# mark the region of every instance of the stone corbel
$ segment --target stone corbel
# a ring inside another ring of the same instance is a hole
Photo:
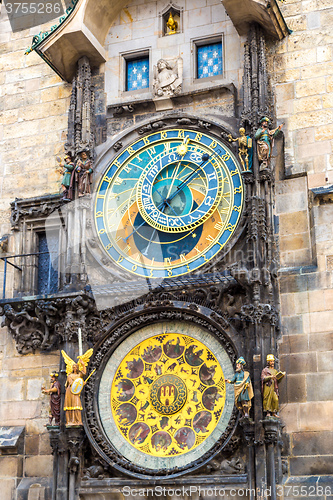
[[[46,321],[45,317],[37,311],[37,305],[29,302],[16,309],[11,304],[5,304],[0,312],[5,317],[4,324],[9,330],[16,342],[16,347],[19,354],[24,354],[33,353],[39,349],[53,349],[56,343],[56,337],[54,334],[51,321]]]
[[[290,33],[276,0],[221,0],[239,35],[246,35],[250,24],[257,23],[261,26],[268,35],[276,39],[281,40]]]
[[[84,342],[88,340],[88,334],[85,325],[87,316],[95,313],[94,300],[83,292],[73,296],[61,297],[55,297],[43,300],[32,300],[27,302],[14,300],[11,304],[7,303],[0,307],[0,315],[4,315],[4,326],[7,326],[15,341],[18,353],[24,355],[24,354],[33,353],[38,350],[52,350],[57,349],[60,341],[73,340],[77,343],[77,336],[78,328],[81,327]]]
[[[277,472],[276,468],[275,455],[275,448],[280,434],[281,424],[278,419],[271,418],[267,418],[262,421],[264,432],[264,441],[266,445],[266,451],[267,449],[266,458],[267,476],[268,482],[267,486],[270,488],[271,494],[270,496],[271,500],[277,500],[276,483]]]
[[[89,0],[79,0],[70,15],[53,30],[45,36],[38,44],[33,45],[32,49],[36,51],[55,72],[66,81],[71,82],[76,72],[77,62],[82,56],[86,56],[92,65],[97,67],[106,61],[106,52],[103,46],[104,40],[103,35],[106,30],[105,24],[108,28],[111,23],[110,15],[102,13],[106,6],[106,2],[100,2],[92,4]],[[95,11],[95,15],[90,14],[93,7]],[[96,18],[96,13],[100,16],[98,20]],[[103,31],[102,38],[100,36]]]

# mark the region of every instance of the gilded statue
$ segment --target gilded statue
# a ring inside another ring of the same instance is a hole
[[[286,373],[275,369],[274,366],[275,362],[275,358],[273,354],[268,354],[266,358],[267,366],[262,370],[261,377],[261,385],[263,400],[263,409],[267,417],[278,417],[279,405],[279,393],[278,384],[283,377],[284,377]]]
[[[86,375],[86,368],[93,353],[93,349],[89,349],[84,354],[77,357],[78,361],[77,363],[68,356],[64,350],[61,351],[66,365],[66,370],[67,378],[65,386],[66,390],[64,404],[64,410],[66,413],[66,425],[70,426],[73,425],[83,425],[81,413],[83,408],[81,403],[80,394],[84,386],[88,379],[92,374],[84,381],[83,377]]]
[[[280,124],[277,128],[270,130],[268,128],[270,121],[268,117],[263,117],[260,121],[261,125],[256,132],[254,137],[257,142],[257,152],[259,163],[259,169],[263,170],[269,167],[272,149],[274,144],[274,138],[278,135],[282,128],[284,124]]]
[[[230,133],[228,137],[230,142],[238,142],[238,154],[243,170],[248,171],[252,171],[252,160],[253,156],[252,145],[252,139],[248,136],[245,135],[245,130],[242,126],[239,130],[240,136],[234,139]]]
[[[172,15],[172,14],[171,10],[169,16],[167,23],[166,22],[167,27],[169,30],[168,35],[176,34],[177,33],[178,25],[177,20],[176,22]]]
[[[226,382],[230,384],[234,384],[235,402],[237,409],[242,413],[244,417],[249,417],[249,413],[251,406],[251,399],[254,397],[252,385],[249,372],[244,370],[246,363],[245,359],[241,357],[236,360],[236,367],[235,374],[231,380],[227,379],[226,378]]]
[[[176,95],[181,92],[182,80],[182,59],[178,57],[173,64],[169,61],[161,59],[157,62],[157,66],[154,66],[154,81],[153,85],[155,96],[159,97]]]

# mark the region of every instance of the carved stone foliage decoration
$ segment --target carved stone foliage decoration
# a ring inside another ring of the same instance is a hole
[[[242,306],[241,312],[241,316],[244,321],[247,321],[253,324],[258,324],[264,322],[268,322],[277,327],[279,322],[279,317],[277,309],[273,306],[267,303],[262,305],[261,303],[256,306],[252,304]]]
[[[17,351],[21,354],[26,354],[40,350],[48,350],[57,349],[60,343],[69,340],[77,341],[78,328],[81,327],[84,342],[91,340],[88,332],[85,326],[86,318],[92,315],[94,311],[94,302],[87,294],[81,293],[68,296],[49,299],[9,304],[1,306],[0,313],[5,316],[4,322],[15,339]]]
[[[259,25],[252,24],[249,33],[247,42],[245,46],[244,61],[244,70],[243,83],[244,89],[243,108],[241,116],[243,123],[249,126],[253,134],[262,115],[263,116],[271,116],[272,112],[271,107],[272,99],[269,84],[267,71],[266,52],[265,38],[262,29]]]
[[[68,126],[67,141],[65,145],[65,151],[71,154],[73,158],[77,156],[79,152],[84,150],[89,153],[90,158],[93,158],[93,150],[95,142],[94,123],[94,94],[91,79],[91,70],[88,58],[84,56],[78,62],[77,74],[72,83],[72,91],[69,109],[68,120]]]
[[[40,218],[44,219],[54,211],[61,207],[62,203],[59,195],[50,195],[48,196],[43,196],[36,199],[31,199],[27,200],[21,199],[16,198],[11,204],[11,218],[10,218],[12,230],[19,230],[22,219],[29,220],[34,220]]]
[[[170,290],[158,290],[147,295],[143,295],[136,299],[116,308],[97,311],[94,300],[89,294],[84,292],[74,293],[69,296],[55,297],[43,300],[25,301],[3,305],[0,311],[4,316],[4,322],[15,339],[17,349],[20,354],[25,354],[41,350],[50,350],[57,349],[62,342],[68,341],[77,342],[78,328],[81,328],[83,342],[97,342],[105,333],[110,325],[129,316],[134,308],[142,308],[146,310],[159,305],[165,308],[171,305],[176,301],[182,304],[185,303],[189,310],[196,311],[203,307],[209,308],[211,320],[215,322],[222,328],[229,329],[230,321],[237,327],[241,317],[242,306],[246,303],[245,292],[237,284],[235,280],[231,279],[225,283],[207,287],[189,287],[185,294],[180,286]]]
[[[21,311],[17,311],[9,304],[4,305],[2,312],[5,316],[5,323],[8,327],[16,342],[17,351],[21,354],[25,354],[33,352],[38,349],[50,349],[56,345],[56,337],[53,329],[54,323],[51,318],[52,316],[52,304],[47,304],[51,314],[47,319],[44,309],[44,304],[37,304],[26,303]]]
[[[227,445],[235,429],[237,421],[237,411],[233,410],[228,423],[224,431],[208,451],[188,465],[156,469],[136,464],[121,454],[112,443],[100,422],[100,400],[98,394],[101,377],[105,377],[104,371],[114,350],[121,344],[122,340],[126,339],[145,326],[163,322],[185,322],[189,325],[198,326],[208,331],[216,337],[226,351],[233,362],[236,358],[236,353],[234,345],[221,328],[207,318],[208,314],[207,308],[204,315],[202,309],[194,304],[192,309],[188,303],[186,309],[184,304],[174,302],[167,305],[163,302],[157,302],[149,304],[149,311],[145,308],[141,307],[122,318],[95,347],[90,369],[97,368],[96,376],[91,378],[86,385],[84,397],[85,403],[85,423],[88,430],[88,437],[100,457],[119,471],[138,477],[144,475],[151,478],[161,476],[175,477],[183,473],[202,467]]]

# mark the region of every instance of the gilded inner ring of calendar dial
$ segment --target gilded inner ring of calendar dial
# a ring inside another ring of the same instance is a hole
[[[111,388],[111,402],[113,418],[119,431],[130,445],[146,454],[162,457],[170,457],[183,454],[193,450],[204,441],[213,431],[218,423],[224,407],[226,395],[223,371],[215,356],[203,343],[189,336],[175,333],[169,333],[146,339],[126,355],[116,371]]]

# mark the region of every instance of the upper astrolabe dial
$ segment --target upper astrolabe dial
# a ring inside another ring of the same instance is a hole
[[[180,276],[192,271],[209,262],[227,243],[235,231],[242,213],[244,193],[240,167],[233,153],[218,139],[205,133],[175,128],[153,133],[137,140],[118,155],[108,166],[98,186],[95,204],[95,226],[100,241],[109,258],[128,271],[142,277],[157,278]]]

